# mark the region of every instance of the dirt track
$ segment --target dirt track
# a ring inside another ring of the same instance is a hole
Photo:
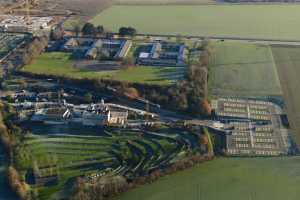
[[[272,49],[279,76],[284,97],[287,108],[287,112],[293,135],[299,147],[300,145],[300,87],[300,48],[295,47],[291,46],[290,47],[284,46],[286,47],[273,47]]]

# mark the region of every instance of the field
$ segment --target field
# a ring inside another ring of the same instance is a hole
[[[127,193],[116,199],[121,200],[180,200],[184,199],[189,200],[214,200],[218,199],[227,200],[234,200],[238,199],[245,200],[251,199],[260,200],[280,200],[284,199],[293,200],[298,200],[300,193],[299,189],[300,179],[300,157],[286,157],[284,158],[247,158],[243,159],[235,158],[219,158],[201,165],[192,169],[177,173],[177,174],[163,178],[155,183],[138,188]]]
[[[256,95],[266,96],[269,95],[281,95],[281,89],[278,77],[271,50],[269,46],[264,46],[247,43],[224,41],[226,42],[217,42],[213,43],[213,54],[211,57],[209,70],[210,70],[209,86],[212,95],[245,95],[247,96]]]
[[[285,101],[287,106],[287,111],[293,134],[299,146],[300,143],[300,106],[299,102],[300,96],[300,81],[299,77],[300,71],[300,48],[298,47],[287,46],[285,47],[273,47],[272,49],[274,57],[275,62],[279,73],[279,77],[281,82],[282,87]]]
[[[182,70],[178,70],[178,68],[172,67],[156,67],[140,66],[127,69],[111,70],[98,70],[98,71],[79,68],[75,67],[75,62],[69,57],[72,54],[66,53],[54,52],[56,53],[45,53],[28,65],[23,68],[22,71],[27,72],[38,74],[42,74],[60,76],[64,76],[68,77],[81,79],[82,78],[97,79],[102,78],[139,83],[156,84],[163,85],[170,84],[182,77]]]
[[[101,25],[116,32],[122,26],[131,26],[136,28],[139,33],[166,34],[173,34],[211,36],[226,36],[252,38],[262,38],[295,39],[299,39],[300,32],[300,28],[297,21],[300,17],[300,5],[230,5],[184,6],[121,6],[115,5],[104,11],[90,21],[95,24]]]
[[[112,0],[113,3],[119,5],[192,5],[210,4],[215,3],[217,2],[213,0]]]

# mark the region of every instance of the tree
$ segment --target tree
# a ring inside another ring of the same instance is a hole
[[[87,103],[92,103],[93,99],[93,95],[90,93],[86,93],[84,96],[84,101]]]
[[[122,66],[125,66],[127,69],[127,67],[131,67],[135,65],[135,61],[134,58],[130,57],[127,57],[123,59],[122,62]]]
[[[29,186],[23,181],[22,182],[20,176],[17,171],[14,167],[10,166],[8,169],[8,180],[9,184],[11,187],[13,191],[15,191],[19,198],[22,200],[28,199]]]
[[[64,34],[64,30],[62,26],[59,26],[51,30],[50,37],[51,40],[59,40],[63,38]]]
[[[137,33],[136,29],[135,29],[131,27],[121,27],[119,30],[119,35],[124,36],[130,36],[132,37],[136,35]]]
[[[135,88],[131,87],[129,88],[125,88],[125,89],[124,93],[127,94],[125,95],[133,99],[135,99],[139,97],[139,93],[138,92]]]
[[[202,113],[206,115],[210,116],[212,112],[212,109],[210,105],[206,99],[204,101],[203,99],[201,106],[203,110]]]
[[[85,35],[92,35],[96,33],[96,29],[94,25],[90,23],[86,23],[83,27],[82,29],[82,33]]]
[[[80,34],[81,30],[81,29],[79,25],[75,25],[74,28],[74,30],[73,30],[77,38]]]
[[[104,27],[99,25],[99,26],[96,27],[96,33],[99,34],[103,34],[104,32]]]

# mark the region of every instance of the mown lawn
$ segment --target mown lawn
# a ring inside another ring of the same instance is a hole
[[[300,181],[300,157],[287,157],[283,158],[218,158],[212,161],[204,163],[194,168],[165,177],[150,185],[146,185],[133,190],[118,197],[117,200],[184,200],[214,200],[218,199],[227,200],[246,200],[250,199],[261,200],[280,200],[284,199],[293,200],[298,200],[300,193],[299,187]]]
[[[136,28],[139,33],[166,34],[179,34],[190,35],[213,36],[229,36],[257,38],[299,39],[300,31],[300,27],[297,19],[300,19],[300,5],[214,5],[192,6],[172,6],[168,5],[164,6],[159,5],[155,6],[144,5],[140,6],[124,6],[116,5],[102,12],[90,21],[97,25],[101,25],[113,31],[117,31],[122,26],[131,26]]]
[[[131,82],[146,83],[152,84],[167,85],[172,83],[179,79],[182,79],[184,74],[184,69],[180,68],[172,67],[152,67],[148,66],[142,67],[138,66],[138,67],[131,68],[126,70],[120,70],[116,73],[112,75],[112,79]]]
[[[185,69],[181,68],[173,67],[162,67],[140,66],[133,67],[128,69],[124,69],[108,71],[104,70],[102,71],[86,70],[82,68],[76,68],[74,61],[70,58],[71,54],[70,53],[56,52],[52,52],[50,53],[44,53],[36,59],[30,64],[24,67],[22,71],[26,72],[30,72],[36,74],[42,74],[58,76],[62,76],[74,78],[79,79],[85,78],[94,79],[110,79],[138,83],[142,83],[164,85],[171,84],[177,80],[182,78],[184,74]]]
[[[271,49],[269,46],[264,46],[248,43],[234,42],[226,41],[224,42],[216,42],[212,44],[213,48],[213,52],[210,61],[209,71],[210,69],[209,84],[211,94],[216,95],[229,95],[254,96],[259,95],[263,96],[274,95],[281,95],[281,89],[279,80]]]

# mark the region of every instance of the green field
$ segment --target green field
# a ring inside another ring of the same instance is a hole
[[[300,5],[218,5],[196,6],[120,6],[116,5],[102,12],[97,16],[91,20],[94,24],[103,25],[107,28],[113,31],[117,31],[122,26],[131,26],[136,28],[139,33],[166,34],[179,34],[190,35],[213,36],[231,36],[251,38],[264,38],[299,39],[300,31],[300,27],[298,21],[300,17]]]
[[[250,43],[230,42],[224,41],[226,42],[217,42],[213,43],[213,53],[210,60],[210,66],[209,68],[210,72],[209,83],[211,94],[216,95],[239,95],[244,96],[259,95],[263,96],[268,95],[281,95],[281,88],[273,58],[271,48],[268,46],[255,45]]]
[[[150,185],[143,186],[129,192],[116,199],[121,200],[183,200],[215,200],[219,199],[226,200],[280,200],[284,199],[291,200],[298,200],[300,195],[299,185],[300,183],[300,157],[286,157],[284,158],[245,158],[241,159],[237,158],[220,158],[200,165],[192,169],[177,173],[173,175],[165,177]]]
[[[281,83],[283,91],[285,103],[286,103],[289,120],[292,130],[293,135],[296,141],[300,146],[300,106],[299,102],[300,96],[300,81],[299,77],[300,71],[300,48],[293,46],[284,46],[282,47],[272,47],[275,62],[278,70]]]
[[[38,74],[42,74],[68,77],[80,79],[82,78],[97,79],[103,78],[137,83],[142,83],[164,85],[170,84],[183,76],[182,70],[174,67],[161,67],[139,66],[127,69],[115,70],[110,71],[104,70],[103,71],[87,70],[80,68],[75,68],[75,62],[70,58],[71,54],[67,53],[55,52],[50,53],[44,53],[30,64],[24,67],[21,71],[28,72]]]

